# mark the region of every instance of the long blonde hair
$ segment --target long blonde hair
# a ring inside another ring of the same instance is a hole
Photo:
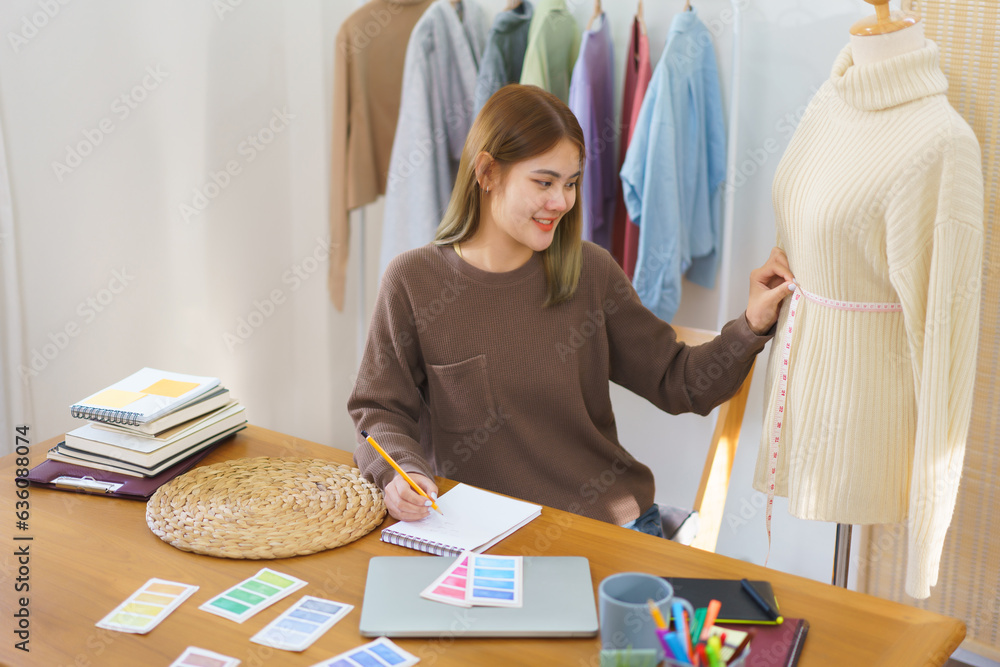
[[[464,146],[457,177],[448,208],[436,232],[434,244],[449,245],[469,240],[478,230],[482,208],[483,194],[476,172],[476,158],[482,152],[489,154],[505,176],[513,164],[547,152],[563,139],[568,139],[579,147],[581,172],[578,182],[582,182],[585,159],[585,142],[583,132],[574,114],[559,98],[535,86],[511,84],[502,88],[490,98],[480,112],[469,133]],[[579,191],[574,206],[564,214],[555,232],[553,242],[542,254],[549,288],[545,306],[557,304],[572,297],[578,285],[582,260],[582,211],[581,197]]]

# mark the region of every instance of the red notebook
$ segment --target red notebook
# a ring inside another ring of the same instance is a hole
[[[754,630],[755,634],[750,644],[750,651],[745,667],[794,667],[798,662],[809,627],[808,621],[804,619],[785,618],[781,625],[732,625],[732,629],[743,631]]]

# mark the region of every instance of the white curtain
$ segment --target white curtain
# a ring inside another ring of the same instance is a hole
[[[3,128],[0,124],[0,259],[0,313],[2,320],[0,327],[0,433],[5,435],[0,441],[0,455],[12,452],[15,445],[14,428],[31,421],[27,399],[26,383],[18,372],[24,363],[23,346],[23,321],[16,237]]]
[[[298,0],[290,3],[189,0],[161,3],[15,0],[0,7],[6,43],[0,46],[0,116],[5,132],[18,238],[13,237],[9,196],[0,214],[0,250],[3,254],[3,403],[0,453],[10,452],[11,421],[30,421],[34,442],[75,427],[68,405],[144,366],[220,377],[243,404],[252,423],[351,450],[353,430],[345,406],[353,380],[355,321],[334,312],[326,295],[328,140],[333,41],[337,28],[356,5],[345,1]],[[30,382],[15,383],[21,365]],[[37,408],[32,416],[24,411],[29,401]]]

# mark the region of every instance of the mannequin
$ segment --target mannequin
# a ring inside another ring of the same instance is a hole
[[[765,422],[753,486],[768,495],[767,525],[774,496],[788,496],[790,513],[798,518],[847,524],[908,523],[906,593],[924,599],[937,581],[941,552],[958,493],[975,382],[983,234],[983,178],[979,144],[967,122],[949,105],[937,44],[925,39],[919,18],[888,11],[887,0],[865,0],[876,6],[877,18],[856,24],[829,77],[811,101],[776,171],[773,190],[777,244],[785,250],[799,286],[779,317],[780,342],[772,347],[766,378]]]
[[[888,9],[888,0],[880,4],[871,0],[867,0],[876,6],[876,16],[860,20],[852,26],[850,39],[853,61],[856,66],[866,66],[924,48],[926,44],[924,24],[918,16],[908,13],[890,13]],[[852,524],[838,524],[836,535],[832,584],[843,588],[847,587],[851,546]]]
[[[865,0],[875,5],[878,13],[876,17],[865,19],[854,24],[851,29],[851,44],[854,63],[861,66],[877,62],[923,48],[926,42],[923,22],[916,15],[899,12],[890,14],[888,8],[888,0]]]

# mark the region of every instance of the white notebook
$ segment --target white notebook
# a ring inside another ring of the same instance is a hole
[[[70,406],[72,417],[110,423],[134,425],[143,424],[157,419],[184,406],[220,384],[218,378],[175,373],[149,368],[144,368],[139,371],[91,396]]]
[[[443,514],[432,510],[430,516],[416,522],[399,522],[384,529],[381,534],[382,541],[442,556],[456,556],[464,551],[470,550],[478,553],[484,551],[540,515],[542,507],[538,505],[506,497],[464,484],[459,484],[438,498],[437,504]]]

